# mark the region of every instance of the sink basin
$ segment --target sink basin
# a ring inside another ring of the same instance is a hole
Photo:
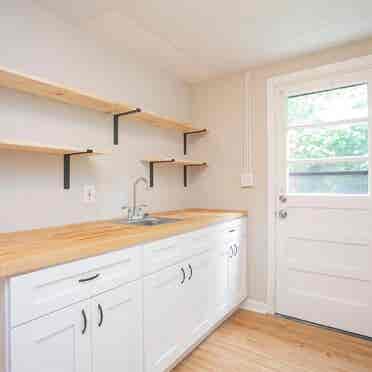
[[[164,224],[173,223],[180,221],[180,219],[163,217],[155,217],[147,216],[142,219],[136,220],[121,219],[113,220],[114,223],[131,225],[135,225],[152,226]]]

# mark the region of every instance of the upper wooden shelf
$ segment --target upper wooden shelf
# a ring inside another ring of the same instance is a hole
[[[6,140],[0,140],[0,149],[27,152],[33,152],[44,153],[52,155],[60,155],[75,154],[91,156],[94,155],[100,155],[105,154],[102,152],[98,152],[92,149],[72,148],[73,147],[62,146],[48,145],[30,142],[26,142]]]
[[[0,67],[0,86],[17,90],[23,92],[55,100],[65,103],[115,115],[135,110],[136,107],[123,103],[118,103],[99,98],[93,95],[81,92],[77,90],[64,87],[60,85],[41,79],[32,76],[26,75]],[[191,132],[199,129],[193,127],[190,123],[177,121],[177,120],[161,116],[150,112],[141,111],[130,116],[135,120],[142,121],[158,127],[178,130],[182,132]]]

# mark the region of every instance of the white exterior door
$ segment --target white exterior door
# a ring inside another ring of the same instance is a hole
[[[277,124],[279,128],[277,141],[277,174],[276,273],[276,312],[285,315],[367,336],[372,336],[372,268],[370,175],[371,131],[369,116],[372,100],[372,88],[371,71],[339,77],[332,77],[332,81],[316,81],[292,88],[284,89],[278,94]]]
[[[91,353],[90,342],[91,338],[90,329],[90,302],[83,302],[69,307],[23,325],[17,327],[12,330],[11,359],[11,372],[91,372]]]
[[[92,323],[92,372],[120,372],[124,371],[137,372],[143,372],[143,342],[142,337],[143,333],[142,324],[143,315],[142,298],[142,282],[139,281],[111,290],[93,298],[91,301]]]

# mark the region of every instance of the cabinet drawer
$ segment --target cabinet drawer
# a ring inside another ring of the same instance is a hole
[[[135,247],[86,259],[41,270],[15,277],[10,279],[10,305],[11,323],[13,327],[70,305],[135,279],[139,277],[141,272],[141,247]]]
[[[185,243],[184,239],[182,237],[173,238],[165,239],[148,244],[144,246],[144,270],[145,274],[153,273],[173,264],[177,262],[181,259],[183,250]]]
[[[214,234],[214,230],[210,228],[205,228],[185,235],[181,253],[182,259],[186,259],[192,256],[194,256],[202,253],[213,248],[218,237]]]
[[[164,239],[144,246],[144,268],[145,274],[153,273],[176,263],[203,252],[213,247],[213,235],[210,229],[206,228],[189,233],[180,235],[174,238]]]
[[[239,241],[242,237],[247,235],[247,219],[245,218],[240,218],[242,219],[235,220],[231,222],[223,224],[220,229],[219,231],[220,237],[224,242]]]

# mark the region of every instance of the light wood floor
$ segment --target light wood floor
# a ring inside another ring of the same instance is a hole
[[[175,368],[174,372],[274,372],[372,372],[372,342],[354,337],[270,315],[263,315],[246,311],[238,311],[203,342],[197,349]]]

